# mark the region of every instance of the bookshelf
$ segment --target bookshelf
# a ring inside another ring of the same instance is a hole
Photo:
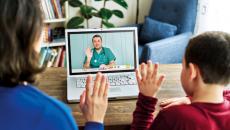
[[[65,39],[61,39],[53,41],[50,43],[42,43],[41,47],[54,47],[65,46]]]
[[[43,41],[41,45],[40,60],[40,64],[41,66],[54,67],[64,67],[65,51],[65,29],[68,18],[68,1],[65,2],[63,6],[61,6],[60,1],[61,0],[41,0],[41,6],[45,20],[44,19],[43,37]]]
[[[65,22],[66,20],[66,18],[62,18],[58,19],[48,19],[44,20],[44,23],[56,23]]]

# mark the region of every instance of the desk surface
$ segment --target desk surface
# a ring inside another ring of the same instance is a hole
[[[80,104],[68,104],[66,100],[66,87],[67,83],[66,78],[66,69],[62,68],[48,68],[44,73],[40,75],[40,77],[38,87],[40,89],[49,95],[54,97],[66,103],[72,109],[74,118],[79,126],[83,126],[85,123],[85,121],[80,110],[79,105]],[[104,122],[106,126],[110,126],[117,125],[115,126],[129,125],[132,121],[132,114],[135,108],[136,104],[136,99],[131,99],[129,100],[125,100],[109,101],[109,103]],[[181,86],[180,80],[181,64],[170,64],[168,65],[160,65],[159,68],[159,72],[164,74],[166,75],[166,79],[164,83],[159,92],[157,97],[161,100],[164,98],[169,98],[173,97],[184,96],[185,95]],[[160,110],[158,109],[157,109],[156,113]],[[123,128],[118,128],[121,129]]]

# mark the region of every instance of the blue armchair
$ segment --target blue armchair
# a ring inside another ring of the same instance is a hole
[[[175,63],[181,63],[187,44],[194,31],[195,23],[196,23],[197,5],[197,0],[154,0],[151,7],[150,12],[148,17],[153,19],[159,21],[173,25],[175,25],[177,28],[175,35],[162,39],[155,41],[144,43],[142,42],[144,41],[139,40],[138,51],[139,49],[139,59],[140,63],[142,62],[146,62],[147,60],[151,60],[154,62],[158,62],[162,64]],[[138,27],[138,31],[139,39],[141,39],[140,34],[142,30],[143,26],[143,24],[138,24],[137,27]]]

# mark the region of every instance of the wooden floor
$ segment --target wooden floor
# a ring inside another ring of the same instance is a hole
[[[68,104],[66,100],[66,89],[67,91],[66,84],[67,84],[66,77],[66,73],[67,75],[66,69],[62,68],[48,68],[40,77],[38,87],[40,89],[49,95],[54,97],[64,102],[65,103],[72,109],[73,113],[72,113],[76,121],[79,126],[84,126],[85,122],[84,118],[83,117],[78,104]],[[129,100],[125,100],[109,101],[109,103],[104,122],[106,127],[106,129],[111,130],[127,130],[132,121],[132,114],[136,106],[136,99],[131,99]],[[181,65],[179,64],[172,64],[170,65],[160,65],[159,72],[164,74],[166,75],[166,79],[157,97],[161,100],[165,98],[168,98],[181,96],[185,96],[185,95],[181,87],[180,79]],[[155,113],[155,114],[159,111],[158,107]]]

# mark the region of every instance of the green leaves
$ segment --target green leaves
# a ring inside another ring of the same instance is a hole
[[[99,13],[99,17],[100,17],[105,20],[105,21],[110,19],[111,18],[113,14],[118,17],[120,18],[124,18],[124,16],[122,12],[123,11],[117,10],[111,10],[104,8],[103,8],[99,11],[98,15]]]
[[[100,9],[98,13],[98,15],[94,15],[101,18],[102,19],[102,23],[100,23],[108,28],[115,27],[114,24],[113,24],[107,21],[113,16],[111,15],[114,15],[120,18],[124,18],[123,12],[119,10],[111,10],[104,7]],[[126,9],[128,8],[128,6],[126,2],[124,1],[126,0],[111,0],[113,1]],[[104,0],[104,2],[110,1],[108,0]],[[97,1],[102,1],[100,0],[94,0]],[[105,6],[105,3],[104,4]]]
[[[87,27],[88,27],[88,20],[92,18],[93,17],[97,17],[101,19],[101,28],[103,24],[107,28],[115,27],[115,25],[114,24],[109,22],[109,20],[113,15],[119,18],[124,18],[124,15],[122,11],[117,9],[112,10],[109,8],[107,8],[105,7],[107,2],[114,2],[122,7],[126,9],[128,8],[128,5],[126,1],[124,0],[93,0],[99,2],[103,2],[103,4],[104,6],[98,10],[92,6],[87,5],[87,2],[82,2],[82,0],[61,0],[61,2],[63,5],[65,1],[68,1],[70,6],[75,7],[79,7],[80,9],[80,11],[81,17],[74,17],[68,22],[67,27],[70,28],[80,28],[84,26],[80,26],[86,19]]]
[[[71,18],[68,23],[67,26],[67,28],[82,28],[84,27],[79,25],[81,24],[84,22],[84,18],[82,17],[81,17],[76,16],[76,17]]]
[[[116,27],[115,26],[115,25],[111,23],[110,23],[107,21],[102,21],[102,24],[108,28]]]
[[[113,1],[126,9],[128,8],[128,5],[125,0],[113,0]]]
[[[79,0],[60,0],[61,5],[62,5],[67,1],[68,1],[70,6],[75,7],[79,7],[84,4]]]
[[[83,17],[74,17],[71,19],[70,20],[67,24],[67,28],[82,28],[85,26],[81,26],[79,25],[83,23],[86,18],[87,20],[93,17],[93,15],[96,15],[95,12],[92,11],[98,11],[93,7],[85,5],[81,5],[80,8],[80,12],[82,16]]]
[[[100,13],[98,13],[101,18],[107,21],[107,20],[111,18],[113,13],[111,10],[104,8],[103,8],[98,12]]]
[[[96,17],[101,18],[100,15],[96,12],[94,12],[90,13],[93,14],[91,15]]]
[[[122,12],[123,11],[117,10],[112,10],[112,13],[116,16],[120,18],[124,18],[124,16]]]
[[[67,0],[69,1],[69,5],[73,7],[79,7],[84,4],[79,0]]]
[[[95,10],[95,11],[97,10],[93,7],[85,5],[82,5],[80,8],[80,12],[83,17],[87,19],[88,19],[92,18],[93,14],[93,12],[91,11]]]

